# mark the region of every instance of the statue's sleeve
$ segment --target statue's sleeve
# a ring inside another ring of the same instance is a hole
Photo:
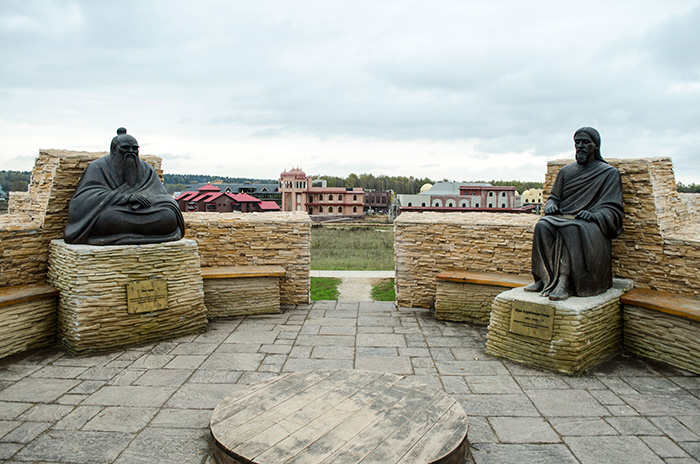
[[[623,202],[621,178],[617,169],[610,167],[605,174],[604,180],[601,185],[596,206],[591,211],[604,236],[611,238],[616,238],[622,231],[622,224],[624,216],[624,206]]]
[[[117,203],[121,198],[124,192],[124,186],[115,189],[110,183],[109,176],[100,163],[92,162],[86,169],[81,179],[74,195],[69,204],[69,211],[64,238],[67,243],[86,243],[102,210]]]
[[[561,207],[560,202],[563,197],[564,171],[565,167],[558,172],[554,182],[549,196],[545,204],[544,209],[546,210],[549,205],[556,205],[558,209]]]

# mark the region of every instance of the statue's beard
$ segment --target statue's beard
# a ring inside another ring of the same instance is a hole
[[[129,153],[124,156],[123,161],[123,165],[124,179],[130,187],[136,187],[139,183],[139,162],[138,155],[133,154]]]
[[[587,163],[588,159],[588,153],[584,150],[576,152],[576,162],[580,165],[584,165]]]

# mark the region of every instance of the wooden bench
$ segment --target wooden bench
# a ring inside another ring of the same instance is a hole
[[[57,299],[59,292],[53,287],[45,283],[37,283],[24,285],[0,288],[0,358],[31,349],[49,345],[55,341]]]
[[[201,268],[204,290],[204,302],[207,309],[207,317],[220,317],[265,314],[280,314],[280,289],[279,280],[286,275],[285,269],[280,266],[267,265],[269,266],[247,266],[205,267]]]
[[[482,273],[457,270],[439,272],[435,277],[437,281],[434,317],[440,320],[459,322],[468,322],[479,325],[488,325],[493,301],[496,296],[507,289],[525,286],[533,281],[531,276],[496,273]]]
[[[647,289],[636,288],[622,296],[620,300],[623,306],[623,322],[624,348],[633,354],[664,362],[700,375],[700,299]]]

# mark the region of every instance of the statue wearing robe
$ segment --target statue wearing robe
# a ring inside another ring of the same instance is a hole
[[[184,220],[176,202],[166,191],[154,168],[139,158],[137,141],[120,128],[118,136],[113,139],[110,154],[89,164],[84,173],[69,206],[69,213],[65,233],[65,241],[72,244],[115,245],[156,243],[179,240],[184,236]]]
[[[618,171],[604,161],[600,155],[600,136],[593,128],[582,128],[577,133],[577,161],[562,168],[555,179],[550,196],[544,208],[545,216],[540,219],[535,227],[532,251],[532,271],[535,283],[526,287],[525,291],[537,291],[553,300],[563,300],[573,295],[581,297],[593,296],[607,291],[612,285],[612,240],[621,233],[624,213],[621,180]]]

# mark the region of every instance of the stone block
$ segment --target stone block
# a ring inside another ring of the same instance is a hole
[[[624,322],[624,346],[625,350],[637,355],[667,363],[700,375],[700,322],[692,319],[662,312],[634,305],[624,304],[623,318]]]
[[[568,375],[578,375],[610,358],[622,349],[622,314],[619,300],[621,295],[632,286],[631,281],[616,278],[613,288],[598,296],[584,298],[572,297],[564,301],[551,301],[534,293],[527,293],[521,287],[498,294],[493,303],[485,353]],[[539,319],[533,323],[545,325],[549,317],[540,315],[551,314],[551,331],[547,337],[547,329],[538,330],[537,336],[521,334],[524,324],[511,325],[512,311],[529,311]]]
[[[488,325],[490,317],[492,303],[495,297],[504,291],[504,288],[513,288],[526,285],[533,280],[528,276],[498,274],[494,273],[478,273],[459,271],[449,271],[438,274],[434,315],[435,319],[457,322],[466,322],[478,325]]]
[[[80,355],[206,331],[206,308],[203,301],[203,289],[197,245],[195,241],[184,239],[179,241],[144,245],[112,246],[69,245],[62,240],[52,240],[49,252],[49,282],[60,291],[58,308],[57,343],[74,355]],[[146,281],[151,279],[164,280],[167,284],[167,305],[165,309],[148,312],[129,313],[126,284]]]
[[[55,339],[55,334],[57,299],[57,291],[45,283],[19,286],[0,288],[0,358],[31,349],[51,345]]]
[[[204,280],[204,302],[208,312],[208,317],[221,317],[266,314],[280,314],[280,304],[279,277],[243,277],[241,278],[228,278],[208,279]]]

